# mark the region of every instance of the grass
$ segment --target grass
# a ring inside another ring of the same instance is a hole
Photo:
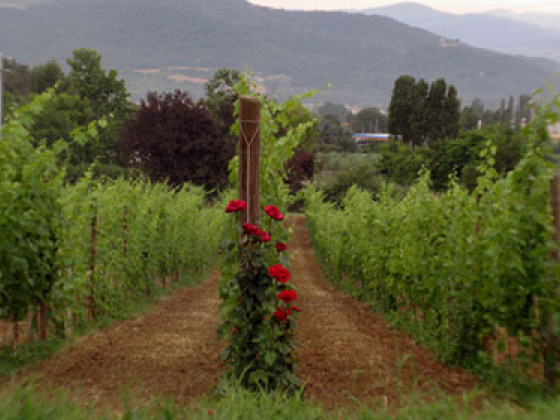
[[[0,420],[149,420],[154,419],[177,420],[186,419],[205,420],[216,419],[231,420],[240,419],[247,420],[284,419],[289,420],[336,419],[377,420],[426,420],[433,419],[468,420],[511,420],[515,419],[544,420],[560,418],[560,399],[536,402],[526,409],[510,403],[494,403],[493,405],[477,406],[469,396],[465,395],[461,403],[450,397],[443,397],[436,403],[418,403],[396,412],[389,412],[384,408],[373,409],[362,405],[351,412],[342,410],[328,411],[312,401],[306,403],[300,395],[290,398],[278,393],[252,393],[232,386],[223,397],[206,399],[193,408],[178,406],[168,402],[154,400],[148,407],[138,408],[130,408],[123,414],[104,413],[81,407],[61,394],[53,398],[47,399],[40,394],[30,385],[4,397],[0,396]]]
[[[183,273],[179,281],[171,284],[166,289],[156,288],[149,300],[132,301],[125,301],[111,312],[100,317],[93,323],[75,329],[72,335],[62,338],[54,336],[43,342],[33,342],[20,345],[15,349],[5,346],[0,348],[0,379],[9,376],[15,376],[25,367],[51,356],[65,346],[70,344],[77,338],[106,327],[114,321],[131,319],[150,310],[155,302],[162,297],[170,294],[179,288],[196,286],[209,275],[210,268],[194,273]],[[0,409],[0,420],[4,419],[2,418]]]

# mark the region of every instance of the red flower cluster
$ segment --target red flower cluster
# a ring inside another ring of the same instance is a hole
[[[283,220],[284,216],[280,211],[278,207],[271,205],[267,205],[264,207],[266,214],[267,212],[268,216],[274,220]]]
[[[277,264],[270,267],[269,268],[269,274],[279,282],[284,284],[290,279],[291,275],[289,271],[280,264]]]
[[[274,313],[275,319],[279,322],[286,322],[287,318],[287,316],[291,315],[291,313],[287,312],[280,308]]]
[[[267,242],[271,241],[271,237],[269,233],[265,231],[260,230],[257,232],[257,236],[259,236],[261,242]]]
[[[242,228],[243,226],[243,229],[246,234],[253,235],[257,234],[260,230],[258,227],[258,226],[247,223],[243,223]]]
[[[275,246],[276,248],[279,252],[283,252],[286,251],[287,247],[285,243],[281,242],[277,242]]]
[[[247,208],[247,203],[246,201],[238,200],[231,200],[226,207],[226,213],[230,213],[240,211],[245,211]]]
[[[295,291],[291,290],[284,290],[278,294],[278,299],[284,301],[285,303],[289,303],[297,299],[297,295]]]

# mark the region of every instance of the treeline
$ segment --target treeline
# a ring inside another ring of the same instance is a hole
[[[57,62],[51,61],[31,68],[4,57],[4,120],[9,122],[18,107],[30,103],[35,96],[50,88],[55,90],[44,105],[42,113],[35,118],[30,130],[35,145],[45,142],[48,147],[61,138],[68,144],[68,151],[61,157],[67,165],[67,181],[76,182],[94,162],[94,177],[108,177],[114,179],[120,176],[135,178],[142,172],[153,181],[167,181],[174,185],[191,182],[210,190],[223,188],[227,182],[227,165],[234,153],[235,142],[229,131],[233,118],[235,97],[232,87],[239,79],[239,73],[225,69],[218,71],[206,86],[207,97],[195,102],[186,92],[151,93],[139,104],[132,103],[124,82],[115,70],[103,70],[101,54],[89,49],[77,49],[67,61],[70,70],[66,75]],[[98,128],[99,141],[80,144],[71,141],[71,132],[100,119],[107,123]]]
[[[517,102],[510,96],[508,103],[504,98],[498,110],[486,110],[479,99],[462,108],[455,87],[447,84],[444,79],[438,79],[431,83],[405,75],[396,79],[388,114],[377,108],[365,108],[355,115],[342,105],[327,103],[318,108],[320,129],[316,149],[319,153],[318,166],[325,174],[316,178],[318,188],[323,191],[327,199],[339,204],[346,191],[355,184],[368,191],[375,197],[379,194],[384,184],[393,183],[396,191],[405,192],[417,179],[422,167],[429,171],[431,179],[431,188],[436,191],[444,191],[448,188],[451,175],[470,191],[475,188],[481,162],[480,153],[490,138],[496,147],[494,169],[503,176],[515,167],[524,152],[524,142],[520,134],[523,127],[530,122],[532,111],[531,96],[521,95]],[[380,126],[393,136],[389,141],[373,141],[370,145],[358,147],[351,137],[355,132],[381,132]],[[372,158],[364,158],[355,153],[350,153],[344,158],[336,158],[336,152],[346,153],[350,152],[373,153]]]

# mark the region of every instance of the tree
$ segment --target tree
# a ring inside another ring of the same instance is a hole
[[[413,77],[404,75],[399,77],[395,82],[389,110],[389,132],[396,135],[402,135],[404,140],[418,145],[423,143],[457,135],[459,130],[460,108],[460,102],[457,96],[457,89],[452,85],[448,86],[443,78],[435,80],[429,87],[424,80],[415,81]]]
[[[97,159],[99,163],[109,165],[118,165],[123,162],[119,154],[119,132],[124,122],[134,114],[135,106],[128,102],[128,93],[126,89],[124,80],[117,80],[118,74],[116,70],[105,71],[101,66],[102,57],[98,52],[85,48],[74,50],[72,59],[66,60],[71,69],[67,78],[69,86],[67,87],[71,93],[77,94],[80,98],[88,101],[91,112],[89,121],[105,118],[108,123],[106,129],[100,130],[98,147],[96,147],[97,154],[89,156],[89,164]]]
[[[460,129],[467,131],[476,129],[478,126],[478,121],[480,120],[480,116],[476,110],[473,106],[465,106],[461,113],[459,125],[460,125]]]
[[[355,149],[355,145],[351,138],[351,134],[344,129],[335,115],[329,114],[319,120],[317,127],[317,143],[318,149],[324,150],[329,149],[336,149],[346,151],[352,151]]]
[[[354,132],[371,133],[380,133],[386,132],[387,120],[387,116],[381,112],[378,108],[372,107],[367,107],[360,110],[356,116],[352,119],[352,123],[351,125]]]
[[[298,146],[298,149],[310,152],[315,146],[318,135],[317,126],[318,128],[318,122],[312,113],[299,101],[295,101],[288,107],[284,108],[274,116],[281,128],[278,134],[280,137],[286,134],[290,129],[295,128],[301,124],[312,122],[312,123],[305,131]]]
[[[421,79],[415,84],[413,91],[413,107],[411,113],[409,122],[411,131],[414,135],[412,141],[416,145],[422,145],[427,141],[428,129],[429,127],[426,114],[427,114],[427,107],[426,103],[428,98],[429,86],[425,80]]]
[[[53,86],[64,78],[64,73],[56,60],[50,60],[45,63],[32,68],[30,74],[30,85],[32,93],[41,93]]]
[[[401,135],[405,140],[410,141],[413,139],[413,135],[410,124],[410,118],[414,105],[413,101],[415,80],[412,76],[406,75],[401,75],[395,82],[389,109],[388,126],[388,131],[392,134],[397,135]]]
[[[202,185],[208,189],[225,187],[227,183],[227,172],[228,164],[235,152],[235,141],[230,138],[224,139],[206,107],[201,103],[194,103],[187,93],[177,90],[173,93],[149,93],[147,99],[142,101],[135,117],[126,122],[121,133],[121,152],[130,165],[139,167],[154,181],[168,180],[173,185],[179,185],[185,182],[191,182],[197,185]]]
[[[348,118],[351,113],[345,105],[339,104],[335,104],[328,101],[323,104],[319,106],[317,110],[317,114],[322,117],[325,117],[329,115],[333,115],[337,117],[338,121],[343,122],[348,122]]]
[[[86,48],[78,49],[73,52],[73,58],[66,60],[71,69],[68,78],[73,89],[77,92],[80,97],[88,99],[92,110],[92,120],[94,120],[113,115],[115,119],[123,119],[128,113],[130,109],[127,99],[129,95],[126,89],[124,80],[117,80],[118,74],[116,70],[111,70],[107,73],[101,66],[102,57],[98,52]]]
[[[427,136],[428,140],[436,140],[445,137],[445,121],[446,101],[447,85],[444,79],[440,78],[433,82],[430,86],[426,103],[426,112],[425,112],[427,128]]]
[[[3,112],[6,116],[9,110],[10,109],[21,105],[24,103],[31,92],[29,72],[29,66],[19,63],[15,60],[6,57],[2,57],[3,63],[3,78],[2,76],[3,87],[2,91],[3,95]]]
[[[526,124],[530,122],[531,116],[531,110],[530,106],[531,100],[531,96],[522,94],[519,98],[517,110],[515,119],[517,127],[522,125],[520,124]]]
[[[286,163],[285,167],[287,176],[286,181],[290,188],[290,191],[293,195],[303,188],[306,181],[312,180],[314,174],[315,160],[315,155],[311,152],[299,149],[295,152],[293,157]]]
[[[237,99],[237,95],[234,89],[235,85],[241,81],[241,73],[236,70],[222,68],[217,70],[211,79],[205,85],[206,97],[203,102],[209,111],[211,116],[214,120],[218,128],[223,135],[229,135],[231,127],[235,120],[234,113],[234,104]]]
[[[457,91],[454,85],[449,85],[445,102],[443,117],[443,123],[442,138],[453,138],[457,136],[459,132],[460,124],[459,125],[460,117],[460,101],[457,96]]]

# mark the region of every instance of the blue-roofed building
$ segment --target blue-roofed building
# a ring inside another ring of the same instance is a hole
[[[387,133],[357,133],[352,136],[354,142],[360,147],[364,148],[374,144],[378,144],[380,142],[385,142],[392,138],[393,136]]]

